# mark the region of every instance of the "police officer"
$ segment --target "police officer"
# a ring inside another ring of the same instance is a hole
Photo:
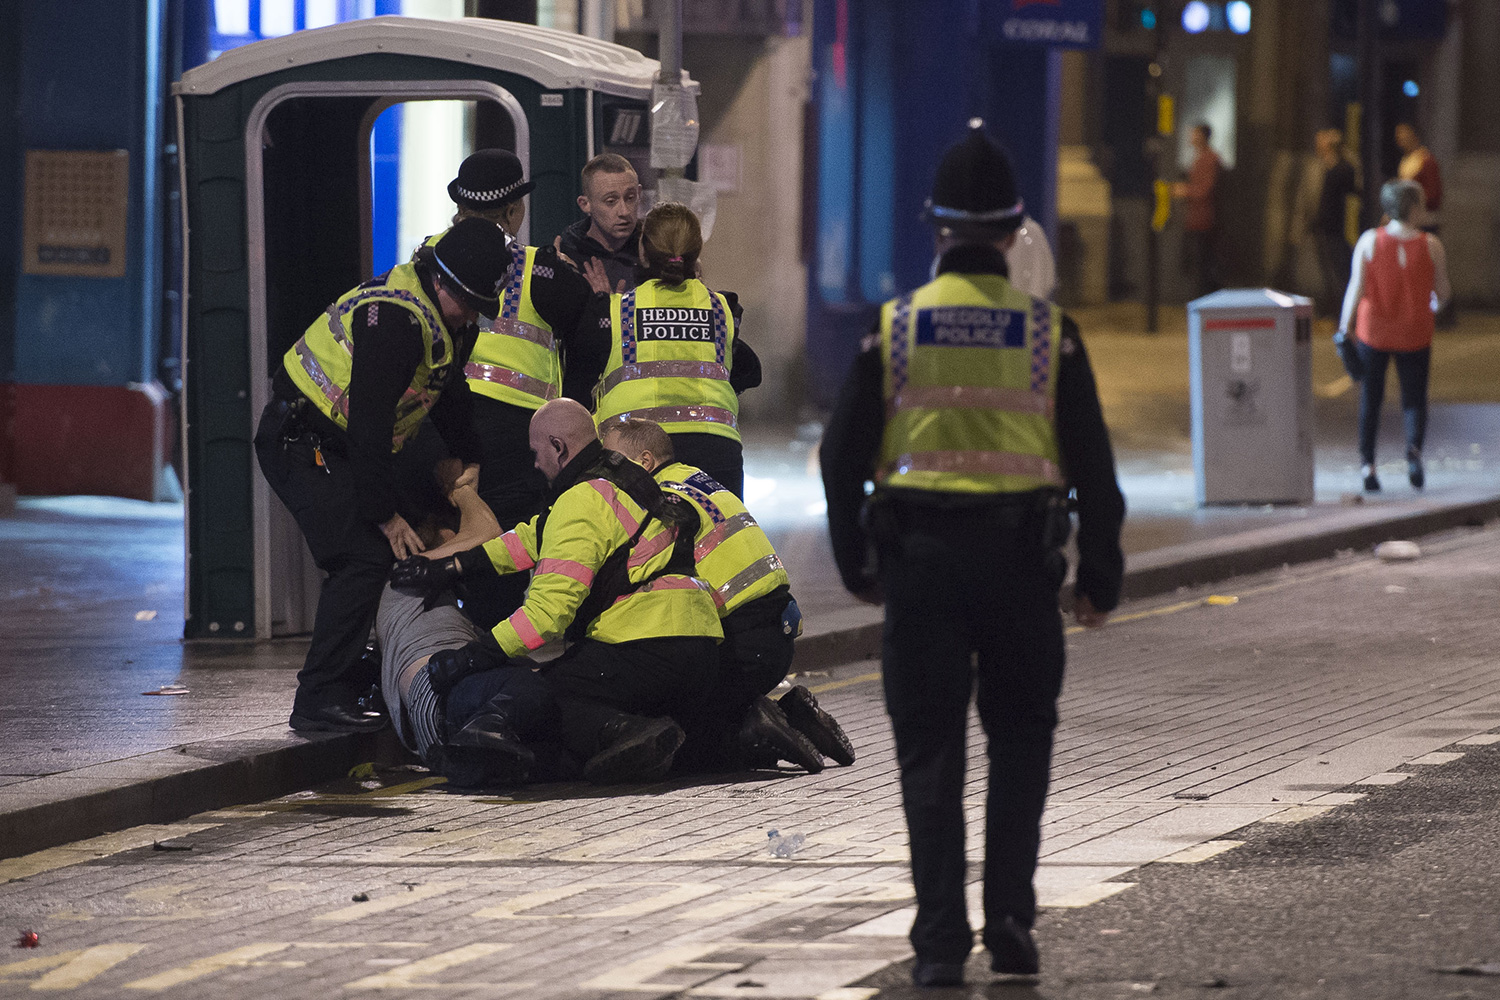
[[[606,334],[596,321],[581,325],[594,294],[585,279],[561,261],[554,249],[525,246],[516,239],[526,215],[525,197],[536,185],[525,178],[520,160],[507,149],[479,149],[464,160],[447,190],[458,208],[454,222],[474,215],[498,224],[511,239],[504,260],[513,263],[502,291],[499,316],[481,323],[478,338],[465,369],[473,399],[473,418],[481,449],[479,494],[491,507],[504,530],[539,513],[547,484],[534,466],[528,444],[528,426],[533,413],[547,401],[566,395],[587,403],[600,373]],[[521,603],[525,579],[516,576],[471,593],[464,609],[486,630]],[[588,350],[578,346],[585,337],[595,342]]]
[[[826,430],[821,452],[832,544],[845,586],[864,600],[885,603],[883,682],[898,753],[918,909],[910,937],[916,954],[913,977],[917,985],[957,985],[973,941],[966,911],[963,794],[967,709],[977,681],[977,707],[988,738],[989,773],[984,877],[985,943],[996,973],[1035,975],[1039,962],[1031,931],[1035,912],[1034,875],[1065,654],[1057,596],[1067,567],[1060,551],[1069,532],[1065,491],[1076,490],[1079,525],[1075,612],[1081,625],[1100,626],[1118,599],[1124,566],[1118,538],[1124,510],[1094,381],[1077,328],[1056,306],[1018,291],[1008,280],[1004,255],[1024,215],[1009,160],[975,119],[966,138],[943,155],[924,218],[934,227],[938,257],[935,280],[883,306],[877,334],[857,357]],[[864,484],[876,483],[873,501],[865,506]],[[877,568],[866,564],[870,540]]]
[[[327,575],[319,598],[310,650],[300,674],[290,724],[298,730],[368,730],[383,726],[384,718],[359,711],[353,672],[363,653],[386,577],[393,560],[421,550],[421,543],[397,506],[393,458],[429,414],[453,454],[466,465],[462,481],[477,479],[480,450],[470,424],[468,393],[461,373],[473,343],[475,318],[500,309],[495,289],[509,261],[503,232],[491,223],[476,219],[462,221],[412,262],[402,264],[342,295],[287,352],[273,380],[273,398],[262,416],[254,443],[265,479],[298,522],[316,563]]]
[[[805,686],[797,685],[773,704],[766,696],[788,676],[803,618],[790,589],[790,577],[766,534],[739,499],[701,470],[675,460],[671,438],[654,422],[636,418],[612,424],[600,440],[606,449],[618,452],[650,472],[663,489],[682,495],[698,509],[700,522],[695,542],[696,574],[707,582],[721,618],[724,639],[719,648],[721,671],[718,698],[723,718],[748,721],[741,744],[751,743],[761,736],[774,737],[782,721],[806,740],[767,740],[776,754],[728,754],[734,764],[757,764],[762,757],[783,758],[815,774],[822,769],[821,756],[828,756],[844,767],[854,763],[855,751],[845,732]]]
[[[641,417],[660,424],[670,435],[678,459],[703,470],[737,496],[743,496],[743,454],[738,422],[738,393],[761,384],[760,360],[738,334],[741,313],[734,293],[714,292],[695,276],[703,242],[699,221],[690,209],[674,202],[654,207],[642,224],[641,255],[645,278],[636,288],[608,297],[608,312],[598,317],[611,330],[607,361],[597,392],[596,414],[601,434],[613,423]]]

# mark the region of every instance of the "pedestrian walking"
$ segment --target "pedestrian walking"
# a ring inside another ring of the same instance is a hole
[[[609,356],[596,392],[596,416],[601,434],[613,424],[640,417],[660,424],[670,435],[677,460],[700,469],[737,496],[743,497],[743,453],[738,421],[738,394],[761,383],[760,359],[740,335],[742,311],[733,292],[714,291],[698,278],[703,241],[699,220],[691,210],[679,203],[660,203],[643,220],[640,253],[644,279],[635,288],[611,295],[600,308],[599,321],[611,330]]]
[[[317,318],[286,354],[273,380],[273,397],[261,417],[254,443],[260,466],[270,486],[296,519],[318,567],[327,574],[319,598],[310,647],[299,680],[289,725],[298,730],[364,730],[382,727],[385,717],[361,711],[350,681],[364,652],[387,574],[395,560],[422,550],[422,544],[400,510],[394,488],[396,456],[429,415],[452,455],[466,466],[457,484],[477,484],[481,450],[473,431],[463,367],[474,344],[477,316],[498,313],[497,287],[510,262],[503,232],[491,222],[466,218],[414,258],[344,294]]]
[[[968,706],[974,694],[988,741],[983,938],[996,973],[1034,976],[1040,964],[1031,931],[1035,916],[1034,876],[1065,655],[1058,592],[1068,568],[1061,550],[1070,532],[1067,490],[1076,490],[1080,529],[1074,611],[1082,625],[1100,626],[1118,601],[1123,571],[1119,534],[1125,508],[1094,382],[1077,326],[1050,302],[1025,294],[1008,282],[1005,255],[1024,216],[1010,161],[975,119],[966,138],[943,155],[926,212],[938,253],[935,280],[883,306],[876,333],[856,358],[820,446],[831,539],[844,585],[861,599],[886,606],[882,654],[885,695],[896,742],[918,911],[910,936],[916,955],[912,978],[921,986],[957,985],[973,942],[964,899],[968,879],[963,802]]]
[[[1381,187],[1381,207],[1391,220],[1385,226],[1364,231],[1356,245],[1340,320],[1340,332],[1347,336],[1352,321],[1362,370],[1358,439],[1365,492],[1381,490],[1375,464],[1376,440],[1388,365],[1394,359],[1404,418],[1409,483],[1418,490],[1426,484],[1422,455],[1428,412],[1427,394],[1435,314],[1451,295],[1445,251],[1439,237],[1416,228],[1410,221],[1422,204],[1423,190],[1413,181],[1394,180]]]
[[[1351,268],[1351,248],[1348,236],[1349,199],[1359,196],[1355,168],[1343,151],[1343,138],[1341,130],[1330,128],[1319,131],[1316,140],[1317,154],[1323,169],[1318,201],[1312,227],[1324,289],[1322,312],[1331,315],[1348,284]]]

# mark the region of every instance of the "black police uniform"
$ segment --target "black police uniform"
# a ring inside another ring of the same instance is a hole
[[[1033,881],[1064,662],[1063,628],[1056,596],[1067,566],[1059,551],[1068,533],[1046,491],[986,496],[894,487],[881,489],[866,521],[864,483],[875,479],[885,422],[882,356],[877,336],[855,360],[825,431],[821,452],[832,544],[843,582],[856,594],[882,588],[887,609],[882,652],[885,693],[897,747],[919,909],[910,937],[919,960],[913,976],[925,984],[956,983],[973,942],[963,894],[967,876],[962,799],[968,703],[977,683],[977,708],[988,738],[989,773],[984,878],[985,939],[998,971],[1029,971],[1001,957],[1013,953],[1017,942],[1002,939],[1007,916],[1035,959],[1029,931],[1035,916]],[[1079,563],[1075,593],[1105,612],[1117,606],[1123,571],[1119,534],[1125,510],[1093,377],[1076,325],[1065,317],[1060,337],[1054,423],[1067,485],[1077,493]],[[960,244],[941,256],[938,272],[1007,275],[1004,256],[990,243]],[[978,210],[1017,203],[1012,185]],[[924,980],[923,963],[942,963],[947,972]],[[878,575],[866,558],[872,544],[878,556]]]
[[[292,712],[294,728],[347,729],[376,727],[383,721],[361,714],[354,701],[369,679],[358,671],[394,553],[380,526],[395,513],[414,514],[397,488],[396,459],[391,450],[396,407],[423,358],[422,331],[406,309],[376,309],[372,326],[369,306],[353,311],[349,323],[359,332],[350,376],[348,430],[342,430],[305,398],[282,366],[273,378],[273,398],[261,416],[254,442],[259,463],[269,485],[296,519],[317,565],[327,574],[320,593],[309,652],[300,673]],[[475,326],[451,332],[455,353],[444,388],[429,414],[451,452],[468,464],[480,460],[479,443],[472,430],[467,387],[461,373],[477,334]],[[436,302],[433,276],[424,263],[416,265],[425,295]]]

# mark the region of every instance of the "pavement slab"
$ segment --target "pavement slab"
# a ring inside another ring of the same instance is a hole
[[[618,789],[556,784],[465,796],[449,792],[413,764],[388,764],[361,778],[0,860],[0,925],[38,931],[43,948],[0,960],[0,993],[36,990],[86,997],[127,995],[320,997],[333,993],[442,988],[450,996],[604,997],[747,996],[839,999],[902,995],[911,899],[895,766],[873,662],[851,662],[814,679],[822,701],[856,734],[859,761],[812,776],[777,771]],[[1458,531],[1425,541],[1423,560],[1395,565],[1356,555],[1239,580],[1217,592],[1240,600],[1213,606],[1202,589],[1138,608],[1103,630],[1069,633],[1069,662],[1038,881],[1045,910],[1038,929],[1049,971],[1034,996],[1116,996],[1142,982],[1155,991],[1200,989],[1148,913],[1174,909],[1173,927],[1201,955],[1210,942],[1183,922],[1233,922],[1232,893],[1213,880],[1266,838],[1290,844],[1279,862],[1315,886],[1322,857],[1383,858],[1393,849],[1373,835],[1310,842],[1302,831],[1360,824],[1364,810],[1500,750],[1483,740],[1500,727],[1500,666],[1484,609],[1500,592],[1500,529]],[[967,802],[970,844],[977,848],[983,817],[983,737],[974,720]],[[1244,959],[1191,972],[1258,984],[1263,997],[1287,977],[1256,971]],[[772,857],[767,832],[806,835],[793,858]],[[1290,929],[1281,935],[1277,962],[1294,966],[1307,951]],[[1390,788],[1356,784],[1383,773],[1411,776]],[[1191,896],[1160,895],[1164,885],[1191,886]],[[1128,921],[1094,914],[1139,913]]]

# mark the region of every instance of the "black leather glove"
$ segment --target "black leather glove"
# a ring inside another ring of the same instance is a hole
[[[391,571],[390,584],[394,590],[414,596],[431,597],[451,587],[463,574],[458,556],[440,560],[431,560],[415,554],[397,562]]]

